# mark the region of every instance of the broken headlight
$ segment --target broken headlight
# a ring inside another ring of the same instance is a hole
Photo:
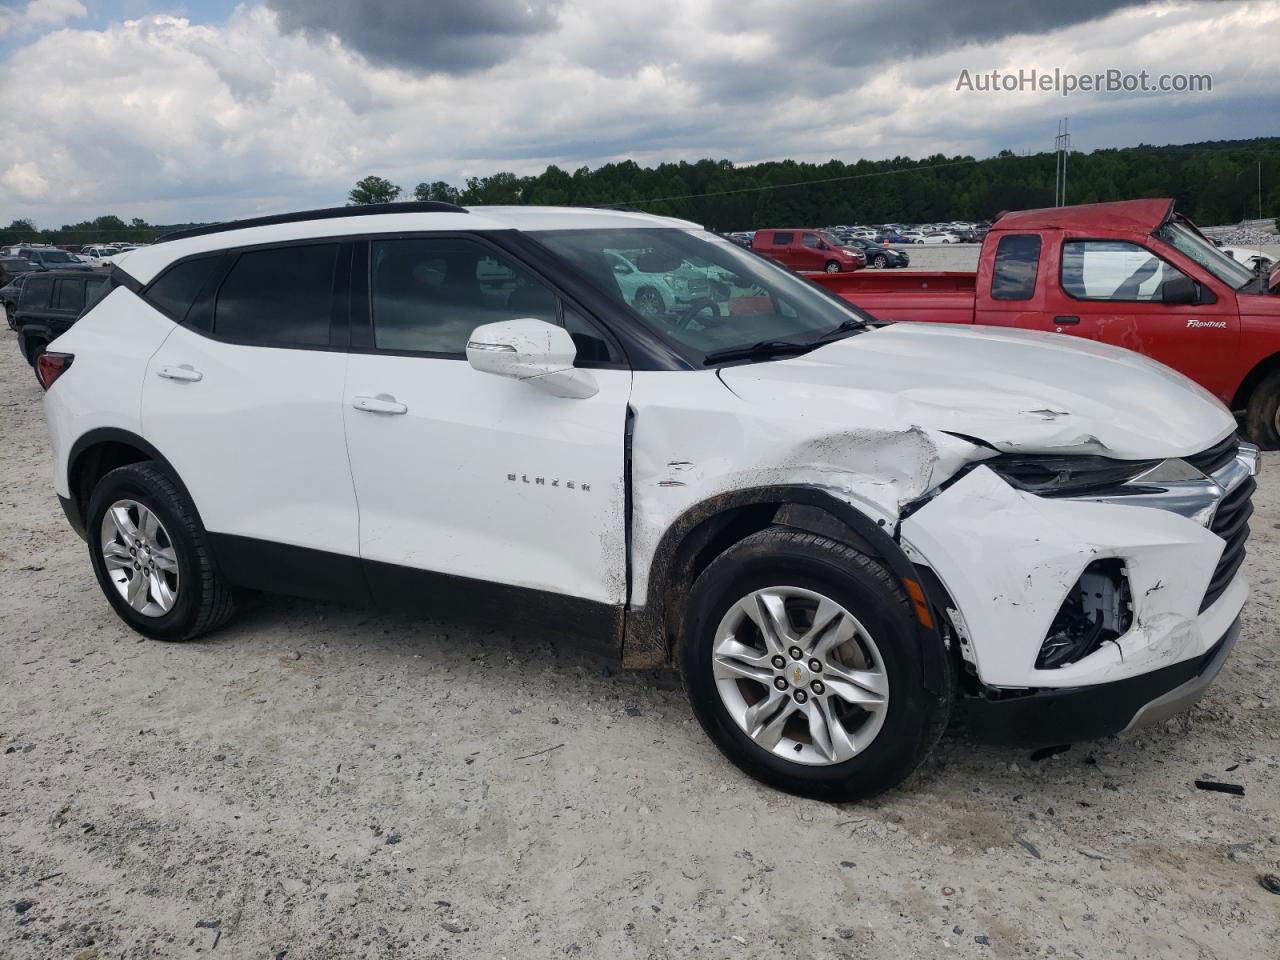
[[[978,462],[988,467],[1017,489],[1047,497],[1075,497],[1106,492],[1139,476],[1160,464],[1161,460],[1122,460],[1090,455],[1071,456],[1004,454]]]

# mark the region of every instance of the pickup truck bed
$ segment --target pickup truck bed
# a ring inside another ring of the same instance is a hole
[[[810,276],[813,281],[882,319],[908,321],[975,323],[976,286],[977,274],[973,272],[890,272],[882,270],[853,273],[817,274]]]

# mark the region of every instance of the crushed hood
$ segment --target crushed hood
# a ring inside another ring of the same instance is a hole
[[[1094,454],[1126,459],[1184,456],[1204,450],[1236,429],[1234,419],[1218,400],[1194,382],[1145,356],[1117,347],[1058,334],[945,324],[897,323],[835,342],[798,358],[723,368],[720,376],[728,388],[748,402],[803,409],[879,426],[889,419],[904,425],[980,438],[1003,452]]]

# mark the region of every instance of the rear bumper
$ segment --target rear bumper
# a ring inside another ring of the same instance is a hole
[[[1240,634],[1240,621],[1238,617],[1212,648],[1199,657],[1147,673],[1104,684],[1083,687],[1039,690],[1025,695],[994,700],[975,697],[960,702],[959,706],[967,731],[977,740],[1027,747],[1053,745],[1093,739],[1161,721],[1188,708],[1200,698],[1221,669]]]

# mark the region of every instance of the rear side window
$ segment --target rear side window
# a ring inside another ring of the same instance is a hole
[[[773,235],[773,244],[779,246],[788,246],[794,241],[794,234],[790,232],[775,232]]]
[[[95,279],[87,281],[85,287],[85,308],[91,307],[107,293],[111,286],[106,277],[99,279]]]
[[[84,280],[61,279],[56,282],[54,306],[61,310],[80,312],[84,305]]]
[[[1040,235],[1010,235],[1001,238],[997,249],[991,295],[994,300],[1027,300],[1033,297],[1036,285],[1041,245]]]
[[[218,257],[207,257],[179,263],[171,267],[149,286],[144,295],[145,299],[167,316],[178,322],[182,322],[217,262]]]
[[[20,302],[22,306],[37,307],[45,307],[49,305],[53,287],[53,279],[49,277],[32,277],[24,285]]]
[[[219,289],[214,312],[213,334],[219,338],[260,345],[291,346],[325,346],[329,345],[335,274],[339,246],[335,244],[315,244],[245,252],[239,256]]]

